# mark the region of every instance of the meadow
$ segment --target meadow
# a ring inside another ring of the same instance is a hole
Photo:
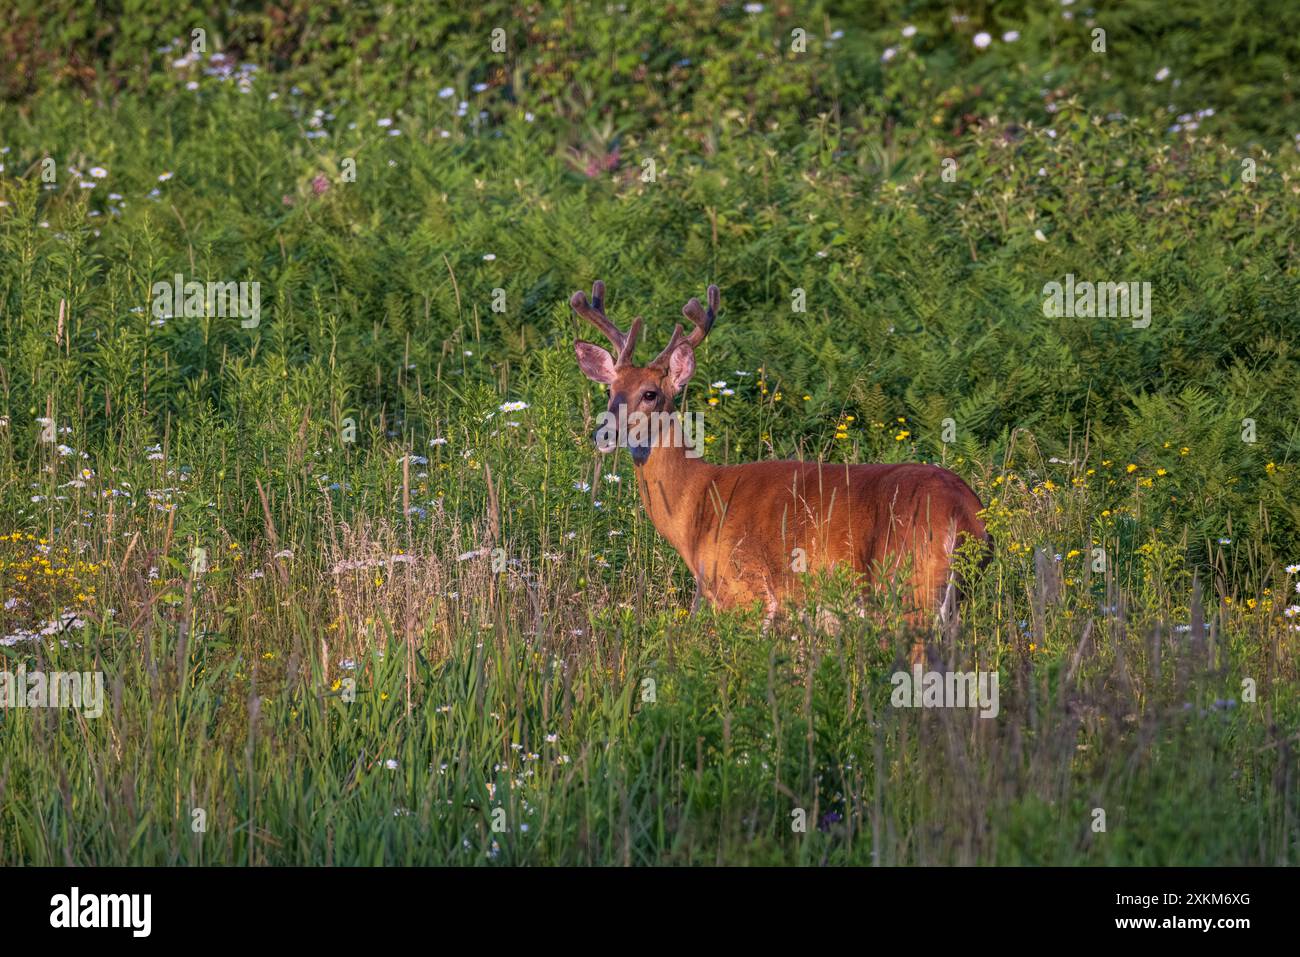
[[[1300,863],[1300,324],[1299,26],[1293,5],[1261,2],[1248,17],[1215,3],[849,3],[389,5],[375,11],[327,2],[153,11],[135,5],[21,1],[1,31],[0,258],[0,670],[103,672],[104,710],[0,708],[0,864],[1273,865]],[[643,514],[629,455],[598,456],[590,437],[606,395],[577,370],[570,294],[600,278],[616,322],[646,317],[645,354],[659,351],[686,301],[717,282],[723,307],[684,400],[703,412],[709,461],[935,462],[957,471],[980,496],[996,546],[955,626],[918,636],[887,596],[880,615],[859,618],[849,575],[825,576],[808,602],[765,631],[761,612],[690,611],[693,578]],[[894,707],[891,682],[920,636],[951,669],[998,672],[1000,712]],[[1066,279],[1151,283],[1150,321],[1046,313],[1043,287]],[[157,293],[179,273],[186,281],[261,284],[258,316],[219,315]]]

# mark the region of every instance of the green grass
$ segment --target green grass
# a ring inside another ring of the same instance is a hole
[[[1093,55],[1081,6],[975,6],[954,26],[947,7],[743,11],[606,14],[604,5],[376,15],[312,4],[280,27],[251,7],[214,24],[196,14],[133,13],[110,38],[74,3],[62,32],[15,17],[0,38],[23,62],[0,91],[0,536],[0,638],[78,613],[64,639],[0,644],[0,669],[104,671],[108,700],[101,718],[54,710],[0,710],[0,864],[381,864],[1277,864],[1298,862],[1296,573],[1300,555],[1300,363],[1294,341],[1299,116],[1279,72],[1297,63],[1287,11],[1248,21],[1216,5],[1100,10],[1109,52]],[[999,672],[1000,715],[891,707],[890,684],[916,637],[895,617],[859,619],[843,576],[766,633],[757,613],[688,615],[692,580],[640,510],[628,457],[599,458],[589,438],[605,396],[576,370],[569,293],[605,278],[615,321],[643,314],[656,352],[685,301],[717,281],[724,305],[685,400],[704,411],[710,461],[783,457],[945,463],[981,495],[998,547],[955,631],[929,636],[947,667]],[[261,324],[213,316],[150,322],[153,283],[185,278],[261,282]],[[1042,288],[1065,277],[1153,284],[1153,322],[1045,317]],[[156,49],[201,24],[210,44],[262,66],[248,92]],[[1169,130],[1180,113],[1209,109],[1197,129]],[[489,33],[507,27],[511,53],[491,55]],[[809,31],[808,54],[788,52],[793,28]]]

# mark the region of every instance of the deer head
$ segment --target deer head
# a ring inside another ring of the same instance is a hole
[[[607,317],[604,308],[605,284],[598,280],[593,284],[591,300],[579,289],[569,302],[576,313],[597,327],[614,345],[614,353],[582,340],[575,341],[575,350],[580,368],[589,379],[608,385],[610,396],[604,420],[594,437],[598,450],[607,453],[622,445],[628,447],[636,464],[643,465],[651,454],[653,430],[647,424],[674,411],[673,399],[687,383],[695,369],[694,351],[705,339],[716,317],[720,304],[720,295],[717,285],[709,285],[707,293],[708,311],[693,297],[681,310],[694,327],[684,335],[682,324],[677,324],[667,346],[652,362],[644,366],[635,366],[632,361],[636,342],[642,328],[642,317],[635,317],[627,333],[621,332]]]

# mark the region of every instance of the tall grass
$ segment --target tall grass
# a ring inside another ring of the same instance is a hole
[[[232,12],[222,43],[265,66],[249,91],[142,32],[105,51],[93,33],[70,38],[94,75],[53,73],[44,33],[0,126],[0,486],[0,669],[103,671],[109,696],[103,716],[27,708],[0,710],[0,863],[378,864],[425,863],[1281,864],[1297,861],[1297,574],[1300,510],[1295,348],[1297,170],[1282,107],[1259,107],[1225,65],[1252,27],[1224,26],[1202,64],[1175,28],[1150,41],[1186,84],[1176,89],[1133,58],[1086,59],[1070,21],[1001,7],[949,28],[946,11],[914,10],[919,37],[904,49],[901,14],[868,28],[831,8],[816,11],[820,61],[775,60],[790,27],[778,11],[692,11],[681,24],[597,11],[561,30],[567,11],[545,5],[525,16],[528,41],[508,82],[486,57],[485,20],[420,22],[446,60],[386,58],[389,25],[325,9],[317,40]],[[997,671],[1000,713],[893,707],[891,682],[918,636],[891,614],[858,617],[853,583],[833,575],[768,631],[755,612],[689,614],[692,580],[640,510],[630,461],[596,456],[588,437],[605,398],[576,371],[568,293],[602,277],[616,321],[644,313],[648,338],[666,338],[683,301],[718,281],[724,306],[685,401],[704,410],[710,460],[939,461],[972,483],[999,546],[955,626],[927,633],[933,668]],[[1152,281],[1153,323],[1045,317],[1040,289],[1068,273],[1095,281]],[[261,282],[264,317],[255,329],[228,317],[154,316],[151,286],[179,272],[196,280]],[[968,36],[976,27],[1023,33],[980,55]],[[360,74],[339,60],[348,37],[375,71]],[[1204,109],[1203,128],[1171,123],[1165,108]],[[1285,61],[1291,30],[1255,46]]]
[[[635,509],[627,517],[628,559],[617,574],[602,569],[592,523],[576,507],[550,521],[552,539],[534,553],[511,540],[511,514],[540,507],[502,484],[477,521],[451,520],[446,505],[418,523],[321,521],[323,541],[307,537],[303,512],[333,513],[328,490],[300,501],[267,498],[255,544],[217,547],[206,573],[165,566],[176,546],[173,512],[91,532],[87,559],[104,568],[94,612],[60,642],[0,649],[42,671],[103,670],[110,695],[102,718],[22,708],[4,714],[3,854],[8,863],[485,863],[1290,863],[1295,850],[1294,635],[1271,607],[1209,606],[1199,581],[1148,552],[1139,564],[1092,576],[1089,556],[1035,563],[1004,551],[977,580],[958,629],[932,638],[936,667],[1000,673],[1000,714],[984,720],[970,710],[893,708],[890,675],[907,669],[912,637],[902,622],[857,618],[851,592],[828,581],[812,603],[837,619],[795,611],[771,633],[759,630],[759,613],[687,617],[682,577]],[[1084,537],[1076,519],[1046,521],[1042,491],[1013,490],[998,538]],[[1068,517],[1089,495],[1078,488],[1053,497]],[[515,557],[493,572],[493,541]],[[1243,677],[1255,681],[1255,701],[1243,701]],[[1093,832],[1094,808],[1105,811],[1105,832]],[[613,487],[609,509],[631,492]]]

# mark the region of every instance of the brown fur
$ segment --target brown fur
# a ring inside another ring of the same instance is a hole
[[[808,574],[842,564],[864,575],[864,583],[882,584],[881,577],[893,578],[910,557],[910,576],[904,585],[912,601],[911,617],[919,623],[937,610],[950,579],[952,551],[968,536],[988,542],[978,497],[957,474],[928,464],[837,464],[794,461],[765,461],[720,467],[688,456],[680,443],[654,445],[636,471],[640,499],[657,531],[676,549],[695,575],[700,595],[722,608],[743,607],[761,601],[771,618],[784,600],[800,598]],[[698,327],[691,337],[683,337],[679,325],[668,348],[647,367],[630,364],[640,321],[634,323],[629,337],[618,332],[603,314],[603,283],[593,288],[593,306],[581,292],[573,296],[574,309],[604,330],[618,349],[618,359],[583,341],[576,344],[580,365],[589,377],[610,385],[609,412],[673,412],[673,399],[694,371],[693,350],[711,325],[719,302],[716,287],[710,287],[708,316],[694,299],[682,311]]]
[[[801,597],[806,576],[795,567],[811,572],[845,564],[874,581],[877,573],[897,571],[907,555],[911,558],[910,590],[915,612],[934,612],[948,581],[952,551],[967,535],[984,541],[988,536],[978,514],[982,504],[961,478],[940,467],[922,464],[880,465],[843,465],[790,461],[767,461],[720,467],[687,457],[681,447],[656,447],[636,473],[641,501],[657,530],[678,551],[697,578],[703,596],[721,608],[746,606],[759,599],[771,614],[784,599]]]

